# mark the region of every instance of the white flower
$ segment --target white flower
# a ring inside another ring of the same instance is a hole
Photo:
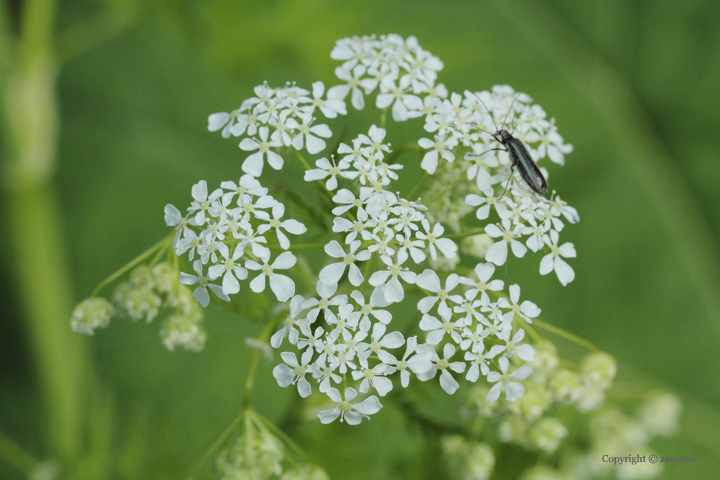
[[[225,181],[221,182],[221,188],[231,191],[229,193],[241,195],[265,196],[269,190],[261,186],[260,182],[253,176],[249,174],[244,174],[239,180],[237,184],[232,181]]]
[[[354,404],[350,403],[357,395],[357,391],[352,388],[345,389],[345,399],[342,398],[339,391],[335,388],[330,388],[326,393],[331,400],[338,404],[332,409],[318,412],[318,416],[322,424],[327,424],[332,422],[339,417],[341,422],[344,421],[351,425],[356,425],[361,423],[362,419],[378,412],[382,407],[377,397],[373,395],[358,403]]]
[[[476,214],[477,218],[481,220],[487,219],[490,213],[490,207],[495,206],[498,214],[501,219],[505,219],[510,217],[510,213],[504,204],[498,202],[498,198],[495,197],[491,187],[482,191],[484,196],[473,194],[466,195],[465,205],[476,207],[478,207]]]
[[[324,359],[319,359],[311,365],[313,377],[319,384],[319,392],[326,393],[331,387],[331,380],[336,384],[340,383],[342,379],[339,375],[335,374],[334,372],[337,367],[336,363],[331,363],[328,365]]]
[[[401,302],[404,297],[404,290],[398,278],[399,277],[407,283],[411,284],[415,283],[416,275],[415,273],[403,268],[402,264],[407,260],[408,256],[406,252],[398,252],[396,263],[387,255],[381,255],[381,260],[389,268],[386,270],[381,270],[374,273],[369,279],[369,283],[376,288],[385,284],[385,300],[390,303]]]
[[[505,345],[497,345],[493,347],[493,351],[499,346],[501,351],[507,352],[505,356],[511,358],[513,354],[517,354],[518,357],[526,362],[535,362],[535,350],[531,345],[527,344],[518,345],[524,338],[524,329],[519,329],[511,339],[511,329],[501,331],[497,335],[497,337],[505,342]]]
[[[260,140],[259,142],[253,138],[244,138],[240,144],[241,149],[247,151],[259,150],[247,157],[242,166],[243,171],[252,175],[258,178],[262,173],[265,157],[272,168],[279,171],[282,167],[284,162],[282,157],[269,149],[272,147],[280,147],[282,143],[275,140],[268,141],[268,136],[269,130],[266,126],[259,129]]]
[[[356,65],[352,70],[341,67],[335,68],[335,74],[339,79],[348,82],[344,85],[338,85],[331,87],[328,91],[328,97],[336,98],[342,100],[350,93],[351,95],[351,104],[358,110],[362,110],[365,104],[363,94],[363,90],[369,93],[377,86],[377,80],[370,78],[362,78],[366,71],[365,65]]]
[[[443,339],[446,333],[450,335],[455,343],[459,344],[462,340],[458,331],[467,324],[464,317],[454,322],[451,321],[452,317],[451,311],[448,311],[441,313],[442,323],[436,317],[426,314],[424,314],[419,324],[420,329],[428,332],[426,339],[427,343],[433,345],[438,345]]]
[[[463,362],[450,362],[451,357],[455,355],[456,349],[453,344],[447,343],[443,349],[443,358],[436,361],[434,367],[441,372],[440,377],[440,385],[447,393],[451,395],[455,393],[460,386],[449,371],[450,370],[459,373],[463,373],[467,365]],[[432,376],[434,377],[434,372]]]
[[[400,348],[405,342],[405,341],[401,333],[396,331],[389,333],[385,335],[387,327],[384,323],[377,323],[373,325],[373,329],[370,338],[371,343],[367,347],[369,352],[376,355],[380,361],[386,363],[394,358],[393,356],[383,349],[393,349]],[[361,358],[361,362],[367,365],[367,357],[364,359]]]
[[[300,314],[303,310],[303,304],[306,300],[300,295],[296,295],[290,300],[289,309],[289,314],[286,318],[282,327],[271,337],[270,341],[271,347],[278,349],[286,335],[288,335],[288,339],[291,344],[297,344],[299,336],[299,330],[295,327],[307,322],[307,318],[299,319]]]
[[[179,280],[181,284],[188,285],[193,285],[198,283],[198,287],[193,291],[193,296],[203,308],[208,306],[209,300],[208,288],[219,298],[224,301],[229,302],[230,300],[219,285],[211,284],[208,279],[203,273],[203,265],[201,260],[197,260],[192,264],[197,276],[192,275],[181,272]]]
[[[257,293],[264,291],[266,284],[265,277],[269,278],[270,288],[280,302],[285,302],[295,294],[295,287],[294,283],[289,277],[273,272],[276,270],[281,270],[288,269],[295,265],[297,259],[292,253],[286,251],[279,255],[275,260],[272,265],[268,264],[269,259],[269,255],[261,258],[263,266],[252,260],[248,260],[245,265],[247,269],[254,270],[260,270],[261,274],[256,277],[250,283],[250,288]]]
[[[550,236],[546,235],[543,238],[545,242],[550,248],[552,252],[543,257],[540,264],[540,274],[545,275],[555,270],[558,279],[564,287],[575,279],[575,274],[573,270],[561,257],[572,258],[576,258],[576,252],[573,244],[568,242],[558,247],[559,234],[555,231],[551,229]]]
[[[446,258],[451,259],[455,258],[457,251],[457,246],[452,240],[445,238],[439,238],[444,232],[444,228],[441,224],[437,223],[433,225],[432,229],[430,228],[430,224],[427,219],[423,219],[421,223],[425,232],[416,231],[416,237],[422,240],[427,240],[431,258],[437,260],[436,246]]]
[[[363,379],[362,380],[359,386],[359,391],[363,393],[367,393],[370,387],[374,388],[380,396],[385,396],[388,392],[392,390],[393,384],[391,380],[386,377],[388,368],[388,365],[381,363],[372,368],[365,366],[360,370],[356,370],[352,372],[352,376],[353,380]]]
[[[438,165],[438,161],[440,157],[444,158],[447,162],[453,162],[455,157],[451,150],[459,143],[455,137],[446,138],[445,136],[439,136],[435,135],[435,142],[425,138],[420,139],[418,143],[422,149],[432,149],[425,154],[421,163],[421,168],[430,174],[434,174]]]
[[[507,357],[500,357],[498,361],[502,374],[492,371],[487,374],[487,381],[495,384],[488,393],[485,400],[487,402],[496,402],[504,389],[507,401],[514,402],[525,394],[525,387],[520,383],[512,380],[522,380],[528,377],[532,374],[532,368],[528,365],[524,365],[511,373],[507,374],[509,363]]]
[[[304,225],[296,220],[291,219],[280,221],[284,214],[285,209],[284,205],[280,203],[276,203],[272,209],[272,218],[268,224],[260,225],[257,230],[257,234],[263,234],[272,228],[276,230],[278,241],[281,247],[286,250],[290,247],[290,243],[286,235],[281,231],[281,227],[291,234],[298,235],[305,233],[307,229]]]
[[[242,257],[244,253],[244,245],[240,244],[236,246],[234,253],[230,256],[228,251],[223,263],[209,267],[208,272],[210,280],[214,280],[223,275],[222,287],[223,293],[229,295],[239,293],[240,287],[238,280],[246,280],[248,271],[238,263],[235,262]]]
[[[235,110],[229,113],[222,112],[211,114],[208,118],[208,129],[210,132],[214,132],[222,128],[222,138],[229,138],[234,129],[232,128],[238,116],[242,116],[239,110]]]
[[[222,195],[221,189],[217,189],[208,197],[207,183],[203,180],[202,180],[193,186],[191,192],[194,200],[188,210],[191,213],[198,211],[194,218],[195,225],[202,226],[206,220],[206,213],[214,201]]]
[[[276,379],[279,385],[284,388],[292,384],[297,384],[298,392],[303,399],[311,394],[311,387],[305,376],[309,370],[307,359],[303,357],[302,364],[298,363],[297,359],[294,353],[288,352],[282,352],[281,357],[285,364],[278,364],[273,370],[273,375]]]
[[[293,147],[298,150],[303,149],[303,142],[310,154],[315,154],[325,149],[326,145],[325,141],[318,137],[328,138],[332,136],[332,132],[327,125],[317,125],[311,126],[313,118],[308,115],[300,118],[304,122],[301,124],[292,118],[288,119],[287,124],[288,128],[299,131],[292,141]]]
[[[398,361],[394,356],[387,363],[394,366],[400,373],[402,387],[407,388],[410,377],[410,371],[416,374],[424,374],[430,371],[433,366],[433,348],[426,344],[417,346],[417,337],[413,336],[406,339],[406,350],[401,360]]]
[[[355,261],[367,261],[372,254],[366,250],[356,253],[361,244],[360,240],[356,240],[351,243],[347,254],[337,241],[333,240],[324,247],[325,251],[330,257],[343,259],[342,261],[325,266],[321,271],[318,278],[324,283],[330,285],[337,284],[344,274],[347,266],[349,270],[348,278],[351,284],[355,286],[361,285],[364,280],[359,268],[355,265]]]
[[[473,165],[468,169],[467,174],[469,180],[476,179],[476,183],[479,189],[483,190],[492,186],[492,177],[489,171],[492,168],[497,168],[499,164],[495,155],[490,155],[486,144],[472,144],[473,153],[467,153],[464,159],[473,162]]]
[[[509,316],[509,321],[516,314],[522,317],[527,323],[532,323],[532,318],[535,318],[540,315],[541,309],[533,302],[526,300],[519,304],[520,294],[520,286],[516,284],[509,287],[510,297],[510,303],[505,298],[501,298],[497,301],[500,308],[507,308],[511,309],[513,315]]]
[[[322,100],[325,88],[323,82],[317,81],[312,84],[312,98],[313,111],[315,107],[319,108],[326,118],[336,118],[338,114],[343,115],[347,114],[346,106],[343,100],[346,97],[341,92],[332,88],[328,90],[328,100]]]
[[[423,314],[427,313],[435,304],[440,299],[440,305],[438,310],[441,315],[449,314],[451,310],[446,301],[448,298],[457,303],[462,303],[462,296],[456,295],[451,297],[449,293],[457,287],[460,282],[460,277],[456,274],[449,275],[446,280],[445,287],[443,289],[439,278],[436,272],[430,269],[427,269],[416,277],[416,284],[421,288],[430,292],[438,294],[435,296],[428,296],[420,300],[417,305],[418,309]]]
[[[368,327],[364,329],[369,330],[369,317],[371,315],[380,322],[386,325],[389,324],[392,319],[392,314],[385,310],[378,309],[377,307],[385,307],[389,304],[385,300],[384,295],[377,294],[373,293],[370,297],[370,301],[366,303],[363,295],[360,291],[356,290],[351,293],[351,297],[358,303],[360,310],[352,313],[356,317],[356,321],[362,329],[364,322]],[[381,290],[375,290],[380,294]]]
[[[467,361],[471,362],[465,378],[469,381],[474,382],[478,380],[480,373],[485,376],[487,376],[489,372],[488,360],[493,358],[496,354],[484,352],[484,345],[482,341],[477,344],[477,348],[473,348],[473,350],[465,352],[464,359]]]
[[[501,291],[504,286],[504,281],[497,279],[490,281],[495,271],[495,266],[491,263],[478,263],[475,268],[474,271],[478,279],[464,278],[462,282],[472,287],[467,293],[475,292],[473,296],[479,294],[481,295],[481,300],[486,304],[491,303],[485,290],[496,291]]]
[[[312,308],[307,314],[308,320],[313,324],[321,310],[325,313],[325,321],[332,324],[337,322],[336,315],[327,307],[343,305],[347,302],[347,295],[340,295],[333,297],[338,288],[338,284],[326,284],[319,280],[316,285],[316,290],[321,299],[311,298],[306,300],[302,307],[303,309]]]
[[[490,224],[485,227],[485,232],[492,237],[496,238],[500,237],[500,241],[495,242],[488,250],[485,258],[490,261],[499,266],[505,264],[507,257],[509,244],[515,256],[519,258],[523,257],[527,251],[527,247],[515,239],[521,235],[522,225],[518,225],[513,228],[509,220],[502,220],[502,229],[494,224]]]
[[[393,120],[399,122],[422,115],[421,111],[423,107],[422,100],[417,96],[406,92],[411,82],[408,77],[403,77],[397,87],[393,79],[386,83],[380,83],[381,91],[376,100],[376,107],[383,110],[392,104],[392,112]]]
[[[310,181],[319,180],[329,177],[325,184],[327,189],[331,191],[335,190],[338,187],[337,178],[339,176],[349,179],[357,178],[358,172],[352,171],[348,171],[350,164],[343,159],[336,165],[335,164],[334,157],[332,165],[327,158],[322,158],[315,161],[317,168],[318,169],[306,170],[304,180],[308,182]],[[342,193],[348,190],[341,190]],[[336,201],[334,197],[332,201]]]
[[[192,229],[185,229],[184,234],[184,238],[180,239],[176,242],[176,255],[180,256],[189,250],[188,260],[192,261],[194,257],[195,251],[200,245],[200,240]]]

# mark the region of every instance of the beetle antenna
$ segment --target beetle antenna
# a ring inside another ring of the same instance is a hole
[[[505,117],[503,120],[503,125],[505,124],[508,116],[512,110],[513,106],[515,102],[519,97],[521,93],[519,91],[515,96]]]
[[[494,120],[494,117],[491,112],[488,108],[484,103],[478,94],[474,93],[473,93],[480,102],[485,108],[491,118],[492,121],[495,127],[496,131],[496,134],[499,130]],[[482,130],[493,135],[485,130],[481,129]]]

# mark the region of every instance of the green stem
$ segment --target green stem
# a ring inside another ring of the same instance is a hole
[[[408,199],[411,199],[412,196],[415,192],[420,186],[429,176],[429,175],[426,171],[424,174],[411,190],[407,196]]]
[[[96,296],[100,291],[103,288],[136,266],[158,250],[163,247],[167,247],[168,238],[165,238],[151,247],[121,268],[99,283],[90,295],[91,298]],[[164,252],[164,248],[160,252]]]
[[[459,238],[477,235],[485,233],[484,230],[474,230],[472,231],[454,234],[443,235],[442,238]]]
[[[408,143],[391,152],[388,156],[385,163],[389,164],[393,164],[398,156],[405,152],[410,151],[421,153],[423,149],[416,143]]]
[[[303,449],[293,440],[288,435],[275,425],[265,418],[256,412],[254,412],[257,418],[270,430],[276,435],[280,437],[283,441],[300,455],[304,460],[308,461],[309,457]]]
[[[243,410],[249,409],[251,405],[251,394],[256,374],[262,355],[262,350],[256,350],[251,361],[245,381],[243,395]],[[267,343],[273,332],[276,323],[283,315],[275,315],[267,324],[258,338],[259,341]]]
[[[523,325],[523,327],[528,334],[534,342],[538,342],[542,341],[542,337],[536,329],[524,319],[518,315],[518,317]]]
[[[203,453],[192,465],[189,470],[187,480],[193,480],[195,476],[202,467],[217,450],[225,443],[228,438],[237,428],[247,413],[246,409],[242,409],[234,418],[230,420],[220,434],[204,449]]]
[[[252,389],[259,364],[262,355],[262,351],[256,350],[250,364],[244,385],[242,407],[239,413],[231,420],[217,437],[212,441],[209,444],[198,458],[189,469],[188,480],[192,480],[199,470],[209,459],[226,441],[229,436],[235,431],[242,420],[253,413],[250,403]],[[282,316],[278,315],[268,322],[258,339],[260,342],[267,342],[272,333],[277,320]]]
[[[29,453],[26,451],[13,440],[2,432],[0,432],[0,457],[4,458],[7,462],[9,464],[24,475],[30,477],[37,467],[39,462]]]
[[[533,324],[545,330],[579,345],[586,347],[594,353],[600,352],[600,349],[590,342],[578,336],[564,330],[542,321],[538,319],[534,319]]]
[[[325,243],[316,243],[314,244],[300,244],[292,245],[287,249],[291,251],[298,250],[320,249],[325,247]],[[277,245],[271,245],[267,247],[274,250],[285,250],[281,246]]]

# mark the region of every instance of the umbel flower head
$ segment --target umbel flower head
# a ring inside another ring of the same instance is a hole
[[[200,307],[233,302],[237,295],[263,295],[278,304],[257,319],[269,323],[285,318],[270,339],[271,346],[282,350],[281,361],[272,372],[281,387],[296,387],[300,396],[324,395],[327,406],[318,415],[323,424],[338,420],[354,425],[382,410],[381,399],[395,389],[433,380],[450,396],[470,382],[487,386],[486,402],[519,401],[525,392],[523,382],[532,378],[536,350],[525,333],[542,310],[521,294],[520,286],[495,278],[495,268],[538,254],[541,275],[554,271],[564,286],[575,278],[567,259],[575,257],[575,246],[558,238],[566,224],[579,221],[577,213],[554,192],[547,198],[535,192],[520,178],[496,132],[504,128],[526,145],[534,161],[561,164],[573,147],[564,143],[554,122],[529,96],[502,85],[483,91],[450,92],[438,79],[444,63],[421,47],[415,37],[373,36],[340,39],[329,56],[340,62],[335,72],[341,83],[328,88],[320,81],[306,88],[291,82],[277,88],[263,83],[233,111],[210,114],[207,129],[238,140],[241,176],[212,186],[202,179],[192,186],[186,208],[164,207],[165,223],[173,228],[171,246],[173,288],[160,291],[149,273],[153,266],[142,263],[116,291],[115,308],[131,318],[151,321],[168,302],[178,306],[178,313],[165,319],[161,335],[166,346],[200,349],[205,341]],[[408,173],[388,138],[394,127],[385,125],[386,113],[395,121],[418,121],[417,148],[422,152]],[[338,137],[325,121],[349,114],[347,102],[356,110],[371,104],[381,110],[379,124],[363,126],[355,138]],[[299,167],[305,167],[303,195],[278,195],[270,190],[272,171]],[[73,321],[74,328],[89,333],[106,324],[111,311],[99,301],[80,307]],[[410,192],[400,192],[397,180],[422,168],[426,174]],[[312,247],[326,253],[320,263],[308,260],[303,251]],[[319,190],[324,200],[308,205],[314,188]],[[473,240],[459,251],[455,238]],[[321,243],[299,243],[308,236]],[[424,194],[413,197],[420,186]]]
[[[330,55],[343,63],[335,70],[342,83],[328,89],[319,81],[309,90],[290,83],[278,89],[263,84],[233,112],[210,115],[207,129],[240,138],[240,149],[249,153],[241,167],[246,173],[238,183],[226,182],[211,192],[203,181],[193,187],[193,201],[184,216],[172,206],[166,207],[166,223],[176,228],[175,253],[192,261],[193,273],[183,273],[181,282],[194,287],[194,297],[205,307],[213,294],[223,302],[242,291],[245,281],[252,292],[262,293],[268,284],[279,303],[292,299],[289,318],[273,338],[272,346],[286,350],[273,373],[281,387],[296,386],[300,395],[307,398],[316,387],[334,406],[318,414],[324,423],[339,419],[353,425],[381,410],[380,399],[398,385],[391,379],[400,377],[402,386],[409,386],[411,375],[425,382],[437,377],[442,388],[451,395],[460,387],[459,380],[492,384],[486,401],[496,401],[502,392],[510,402],[523,396],[522,380],[532,375],[533,346],[525,341],[523,322],[529,323],[541,312],[534,303],[520,297],[520,287],[512,284],[508,301],[502,294],[503,281],[492,279],[494,265],[506,265],[510,252],[517,258],[546,249],[549,256],[541,262],[541,274],[548,273],[548,261],[564,285],[575,275],[563,259],[575,255],[572,244],[556,245],[565,221],[575,223],[578,215],[555,195],[548,199],[535,193],[518,177],[509,176],[510,160],[491,128],[509,129],[525,144],[536,162],[546,157],[561,165],[572,147],[564,144],[553,121],[526,95],[501,85],[484,92],[449,93],[436,79],[444,64],[436,57],[421,48],[416,39],[387,35],[341,39]],[[259,179],[266,161],[274,169],[285,168],[288,149],[306,166],[305,181],[317,184],[332,200],[332,232],[324,247],[328,261],[312,272],[318,277],[311,290],[296,285],[291,272],[297,261],[290,235],[303,235],[307,229],[300,221],[283,216],[288,207],[270,195]],[[356,109],[365,108],[365,96],[374,95],[377,108],[390,110],[394,121],[424,118],[424,133],[417,143],[425,152],[419,166],[430,174],[427,197],[431,209],[423,201],[404,198],[393,186],[404,166],[391,161],[393,153],[385,127],[375,125],[348,142],[341,141],[334,152],[324,152],[334,132],[315,117],[333,118],[347,114],[345,99]],[[471,264],[471,274],[451,272],[460,267],[457,243],[447,237],[444,223],[460,233],[460,219],[474,212],[489,243],[481,254],[489,263]],[[407,339],[395,328],[389,306],[406,303],[409,294],[424,296],[417,304],[417,335]],[[435,201],[447,197],[448,188],[435,192],[452,170],[452,195],[465,195],[449,204]],[[300,152],[321,156],[312,168]]]

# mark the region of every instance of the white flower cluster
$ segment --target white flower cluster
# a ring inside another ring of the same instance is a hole
[[[284,205],[270,196],[255,177],[247,173],[238,182],[226,181],[221,183],[221,187],[208,194],[206,181],[201,181],[192,187],[193,200],[184,217],[172,204],[165,207],[165,219],[168,226],[174,226],[177,232],[173,246],[178,257],[187,254],[188,261],[193,261],[195,275],[180,273],[180,282],[186,285],[197,285],[192,295],[204,308],[210,303],[209,290],[222,300],[229,301],[229,296],[240,292],[240,282],[247,279],[250,271],[258,272],[250,283],[250,289],[257,293],[264,291],[267,282],[280,303],[286,301],[294,295],[295,287],[293,280],[278,271],[287,270],[295,265],[296,257],[289,251],[290,243],[286,233],[298,235],[306,231],[305,225],[295,220],[284,218]],[[274,230],[278,249],[285,250],[273,259],[268,245],[276,240],[267,234]]]
[[[546,247],[549,253],[541,260],[540,273],[546,275],[554,270],[560,282],[565,286],[574,279],[574,271],[562,258],[574,258],[576,253],[572,243],[559,244],[559,233],[564,225],[562,218],[571,223],[579,221],[578,212],[555,195],[550,200],[538,195],[516,178],[509,196],[499,195],[510,182],[511,164],[506,148],[492,135],[502,129],[510,130],[514,136],[528,146],[529,153],[536,162],[546,157],[558,164],[564,164],[564,154],[572,152],[572,145],[566,144],[558,133],[554,119],[547,119],[546,113],[525,94],[516,92],[508,85],[496,85],[491,91],[455,93],[449,94],[442,84],[435,84],[442,62],[421,48],[414,36],[404,40],[396,35],[345,38],[338,41],[330,57],[346,62],[336,69],[336,75],[349,84],[330,88],[339,99],[352,92],[352,104],[359,109],[363,107],[362,92],[369,94],[379,87],[376,104],[379,109],[392,106],[393,120],[400,121],[425,115],[425,130],[434,137],[419,139],[420,148],[428,149],[420,166],[431,175],[435,173],[441,160],[452,163],[459,156],[470,162],[466,171],[468,180],[475,182],[481,194],[466,195],[465,204],[476,208],[477,219],[488,220],[491,208],[497,211],[501,224],[487,226],[486,231],[491,237],[499,239],[486,258],[497,265],[503,265],[507,258],[508,244],[516,257],[524,256],[528,248],[536,252]],[[527,236],[524,245],[520,240]]]
[[[394,121],[401,121],[422,116],[424,105],[421,95],[432,99],[447,96],[447,90],[442,84],[436,85],[437,74],[443,67],[443,63],[436,57],[421,48],[414,36],[404,39],[395,33],[390,35],[354,37],[338,40],[331,54],[331,58],[344,61],[343,65],[335,69],[336,76],[347,83],[333,87],[328,91],[336,98],[343,99],[350,93],[352,105],[357,109],[364,109],[364,94],[370,94],[378,88],[379,93],[376,99],[377,108],[384,109],[390,107]]]
[[[213,131],[222,130],[222,136],[228,138],[231,134],[236,137],[247,135],[239,145],[242,150],[252,152],[245,160],[242,166],[243,171],[257,177],[261,175],[265,160],[276,170],[280,170],[284,163],[283,157],[271,149],[279,147],[292,147],[298,150],[305,148],[310,154],[316,154],[325,149],[327,143],[322,139],[331,137],[332,133],[327,125],[314,123],[315,119],[313,115],[317,108],[327,119],[347,114],[345,103],[329,90],[327,99],[323,99],[325,92],[325,85],[319,81],[312,84],[312,92],[290,83],[283,88],[273,89],[266,84],[255,87],[254,91],[256,96],[245,100],[239,108],[229,113],[223,112],[210,115],[208,119],[208,130]]]
[[[450,274],[443,285],[433,269],[417,272],[410,268],[441,256],[453,258],[457,255],[457,245],[443,236],[444,230],[440,224],[431,224],[424,215],[425,206],[405,200],[385,189],[395,176],[383,161],[390,148],[382,143],[386,130],[373,126],[367,135],[360,135],[351,146],[341,145],[339,151],[348,154],[336,164],[323,159],[316,162],[319,168],[306,173],[307,182],[329,177],[325,185],[330,191],[338,188],[338,178],[356,179],[357,192],[341,188],[335,196],[333,231],[344,237],[341,241],[331,240],[324,251],[335,260],[320,271],[317,286],[318,298],[305,299],[298,295],[290,302],[290,313],[283,326],[270,341],[278,349],[286,335],[302,354],[282,352],[283,362],[273,372],[280,386],[296,385],[301,396],[305,397],[311,394],[310,375],[337,406],[319,413],[322,422],[327,423],[340,417],[349,424],[356,424],[382,407],[375,394],[356,404],[350,403],[358,394],[373,391],[383,397],[394,387],[389,377],[399,371],[402,386],[407,387],[412,373],[425,382],[439,375],[440,386],[451,395],[460,387],[453,374],[467,371],[466,379],[474,383],[482,375],[494,385],[486,399],[493,403],[503,391],[511,402],[523,395],[523,387],[518,381],[530,375],[533,369],[525,363],[534,361],[534,349],[528,344],[521,344],[525,331],[513,328],[514,315],[519,314],[529,323],[541,312],[533,302],[519,300],[520,288],[516,284],[510,287],[510,298],[491,301],[487,291],[502,291],[504,282],[491,279],[495,269],[492,264],[477,265],[474,279]],[[384,307],[404,301],[406,288],[419,289],[427,295],[416,305],[422,318],[417,326],[427,332],[426,343],[419,343],[417,337],[404,338],[400,332],[389,330],[393,315]],[[356,288],[350,295],[336,293],[346,273],[349,283]],[[357,384],[338,390],[348,376]],[[499,371],[491,371],[489,361],[496,357]],[[511,358],[519,366],[508,373]],[[365,262],[365,275],[358,266],[357,262]],[[369,297],[361,292],[372,287]],[[442,358],[434,349],[442,350]]]
[[[577,213],[556,196],[547,201],[517,182],[508,197],[494,197],[507,173],[498,169],[510,161],[503,154],[481,155],[483,148],[498,148],[498,143],[487,130],[487,124],[510,118],[535,157],[562,161],[562,154],[569,151],[540,107],[529,105],[530,98],[501,86],[480,94],[450,95],[442,84],[435,84],[443,62],[422,49],[415,39],[391,35],[349,38],[338,41],[330,56],[344,62],[335,72],[347,84],[326,88],[316,81],[311,92],[290,84],[277,90],[262,84],[236,111],[210,115],[208,129],[243,138],[239,148],[251,153],[242,164],[245,174],[238,183],[226,182],[210,193],[204,180],[192,187],[193,202],[184,217],[173,205],[166,206],[166,224],[176,227],[175,252],[193,261],[194,275],[181,273],[180,283],[197,286],[192,294],[203,307],[209,305],[209,291],[227,302],[253,270],[258,272],[249,285],[253,292],[263,292],[268,281],[279,302],[290,301],[288,318],[270,342],[277,349],[285,337],[301,353],[285,352],[273,373],[281,386],[296,385],[301,396],[311,395],[311,377],[336,406],[318,413],[323,424],[340,419],[354,425],[383,407],[373,392],[382,397],[394,387],[389,377],[399,371],[400,383],[406,388],[412,373],[424,382],[438,376],[441,387],[451,395],[458,389],[457,373],[474,383],[482,376],[491,385],[485,400],[495,402],[504,392],[506,400],[515,401],[525,393],[520,381],[532,374],[533,347],[523,342],[525,333],[516,315],[528,323],[541,312],[534,303],[520,300],[520,286],[511,285],[506,299],[501,292],[505,283],[492,279],[494,265],[504,265],[509,248],[517,256],[546,247],[550,250],[541,264],[541,274],[555,269],[563,285],[572,279],[572,270],[560,257],[575,256],[572,244],[556,245],[564,221],[577,222]],[[459,227],[462,217],[442,218],[426,216],[427,207],[389,190],[402,166],[391,163],[385,129],[374,126],[347,144],[341,143],[334,155],[318,159],[305,173],[306,182],[320,182],[334,201],[332,231],[337,235],[324,246],[330,261],[319,271],[315,299],[296,295],[294,281],[280,272],[296,265],[286,233],[298,235],[307,231],[299,221],[283,220],[284,208],[257,181],[266,160],[275,170],[283,167],[282,151],[306,149],[311,155],[323,151],[332,132],[326,125],[314,125],[313,113],[318,108],[328,119],[346,113],[344,100],[349,94],[354,107],[364,107],[364,95],[377,90],[376,107],[391,110],[396,122],[425,115],[426,129],[435,139],[422,139],[419,146],[430,149],[420,164],[430,175],[464,151],[475,153],[459,162],[467,169],[456,177],[472,187],[454,190],[470,192],[459,207],[468,214],[475,206],[479,220],[487,219],[493,207],[503,223],[486,225],[487,235],[497,239],[484,254],[489,263],[478,264],[472,277],[451,273],[442,283],[437,271],[457,266],[457,245],[446,237],[440,220]],[[405,300],[406,290],[425,295],[418,305],[419,329],[426,332],[425,342],[389,329],[393,317],[386,307]],[[527,247],[516,239],[531,233]],[[277,240],[264,234],[274,228]],[[272,260],[272,248],[283,251]]]

